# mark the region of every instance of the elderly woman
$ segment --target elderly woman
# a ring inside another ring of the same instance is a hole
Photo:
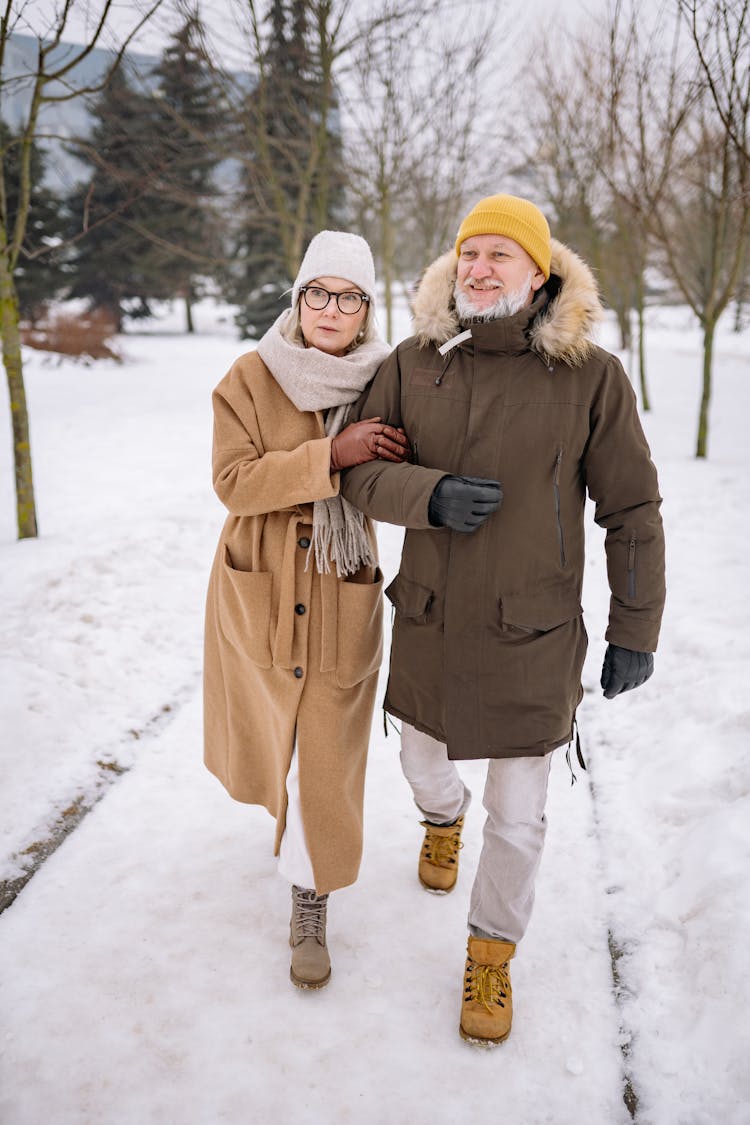
[[[229,512],[218,543],[208,591],[205,648],[205,762],[236,800],[265,806],[276,819],[275,852],[281,873],[292,884],[291,979],[301,989],[325,986],[331,972],[326,940],[327,893],[355,882],[361,860],[364,774],[382,645],[381,600],[382,580],[372,524],[339,495],[340,469],[378,458],[402,462],[410,452],[405,434],[373,418],[347,426],[348,411],[389,351],[374,325],[375,277],[370,247],[358,235],[323,230],[311,240],[292,290],[292,308],[282,313],[254,350],[240,357],[214,391],[213,477],[215,490]]]

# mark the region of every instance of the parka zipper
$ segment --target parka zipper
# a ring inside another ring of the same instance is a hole
[[[557,532],[560,556],[560,563],[562,567],[566,567],[566,555],[564,535],[561,516],[560,479],[560,473],[563,454],[563,447],[561,446],[558,451],[555,462],[553,474],[553,484]]]
[[[632,532],[628,545],[627,568],[627,586],[628,598],[635,601],[636,593],[636,536]]]
[[[411,449],[412,453],[412,463],[415,465],[419,465],[418,446],[417,442],[413,441]]]

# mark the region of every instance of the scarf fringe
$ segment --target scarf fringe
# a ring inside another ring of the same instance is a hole
[[[308,553],[308,559],[314,551],[315,563],[319,573],[331,573],[331,561],[335,562],[337,577],[341,578],[357,572],[362,566],[377,566],[377,560],[366,532],[363,514],[341,497],[314,502],[313,531],[312,540]],[[329,517],[336,501],[334,518],[320,519],[315,517],[323,510]]]

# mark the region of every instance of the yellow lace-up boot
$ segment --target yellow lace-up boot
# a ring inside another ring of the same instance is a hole
[[[512,1019],[512,998],[509,963],[515,952],[515,943],[500,940],[480,938],[469,936],[460,1027],[461,1037],[466,1041],[485,1047],[492,1047],[504,1041],[510,1035]]]
[[[425,829],[425,835],[419,859],[418,874],[421,884],[428,890],[437,894],[448,894],[455,886],[458,873],[458,854],[463,845],[460,839],[465,817],[461,816],[453,824],[446,826],[438,826],[426,821],[419,822]]]

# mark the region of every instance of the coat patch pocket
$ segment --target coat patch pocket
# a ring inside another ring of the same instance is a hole
[[[386,596],[394,606],[398,615],[403,618],[412,620],[418,623],[426,623],[434,598],[434,593],[431,589],[403,576],[399,573],[385,591]]]
[[[380,668],[383,648],[382,627],[382,607],[383,575],[379,568],[375,572],[375,580],[371,583],[338,581],[338,592],[336,682],[341,688],[351,688]]]
[[[247,572],[234,569],[228,549],[225,545],[224,558],[219,576],[218,591],[218,613],[221,629],[228,642],[242,655],[261,667],[269,669],[272,665],[270,638],[272,585],[273,575],[269,572]]]
[[[439,398],[447,400],[457,399],[462,401],[470,399],[470,387],[463,381],[458,378],[457,371],[453,366],[449,366],[446,370],[418,368],[413,369],[409,374],[408,379],[403,387],[403,394],[408,395],[425,396]]]
[[[440,369],[425,369],[415,368],[411,373],[408,382],[408,387],[424,387],[435,386],[440,376]]]
[[[527,594],[505,594],[498,600],[502,625],[533,632],[547,632],[581,615],[583,611],[577,592],[561,590]]]

